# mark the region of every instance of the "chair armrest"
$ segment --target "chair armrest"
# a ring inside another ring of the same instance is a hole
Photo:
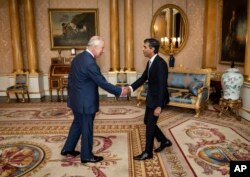
[[[198,94],[199,94],[205,91],[208,91],[209,87],[205,86],[202,87],[198,89]]]
[[[204,104],[209,98],[209,87],[204,86],[204,87],[199,88],[198,91],[197,100],[198,98],[198,104],[201,105],[199,104]]]

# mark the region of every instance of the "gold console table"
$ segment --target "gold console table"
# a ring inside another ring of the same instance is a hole
[[[239,110],[242,106],[242,100],[240,97],[238,100],[234,100],[228,99],[220,98],[219,104],[220,108],[220,111],[219,116],[223,115],[221,114],[227,111],[230,111],[236,115],[236,119],[238,120],[241,120],[239,114]]]

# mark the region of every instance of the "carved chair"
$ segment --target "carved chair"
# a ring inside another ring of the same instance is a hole
[[[10,94],[15,94],[17,100],[19,100],[18,94],[21,94],[22,96],[22,102],[25,102],[25,94],[27,94],[28,101],[29,99],[30,101],[29,93],[28,89],[29,90],[28,86],[29,76],[28,72],[23,72],[25,73],[15,73],[15,85],[11,86],[6,89],[6,93],[8,98],[7,102],[8,101],[9,103],[10,99]]]

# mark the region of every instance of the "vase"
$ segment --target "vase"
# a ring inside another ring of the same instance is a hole
[[[243,76],[240,72],[239,69],[235,68],[229,68],[222,74],[221,81],[223,92],[223,98],[225,99],[238,100],[240,97],[240,90],[243,84],[244,78],[243,80]]]
[[[175,59],[173,55],[174,54],[170,54],[169,63],[169,67],[174,67],[175,63]]]

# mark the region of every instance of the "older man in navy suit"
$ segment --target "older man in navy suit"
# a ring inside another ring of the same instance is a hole
[[[167,89],[168,67],[165,61],[158,54],[159,49],[160,45],[159,41],[153,38],[149,38],[144,40],[143,51],[144,56],[149,59],[147,66],[143,73],[141,77],[132,84],[131,83],[130,90],[134,91],[148,80],[148,90],[146,100],[146,109],[144,118],[144,122],[146,125],[146,143],[145,150],[141,154],[134,157],[135,160],[142,160],[149,159],[153,157],[153,147],[154,137],[160,142],[160,146],[154,152],[159,152],[163,150],[163,149],[172,145],[171,141],[165,137],[163,133],[157,125],[157,121],[162,110],[169,101],[169,95]]]
[[[70,128],[69,132],[68,137],[62,150],[60,155],[68,156],[66,155],[76,156],[80,154],[82,164],[89,162],[94,163],[103,160],[103,157],[99,156],[95,156],[92,151],[93,145],[93,123],[96,113],[99,109],[99,99],[98,86],[105,90],[117,96],[123,96],[127,95],[128,89],[124,88],[117,87],[107,82],[107,81],[101,73],[100,69],[96,62],[96,58],[98,58],[103,53],[104,49],[104,40],[98,36],[94,36],[89,40],[86,51],[79,54],[74,58],[72,62],[71,69],[68,80],[68,105],[72,110],[74,115],[74,119]],[[81,153],[75,150],[77,143],[81,135]]]

